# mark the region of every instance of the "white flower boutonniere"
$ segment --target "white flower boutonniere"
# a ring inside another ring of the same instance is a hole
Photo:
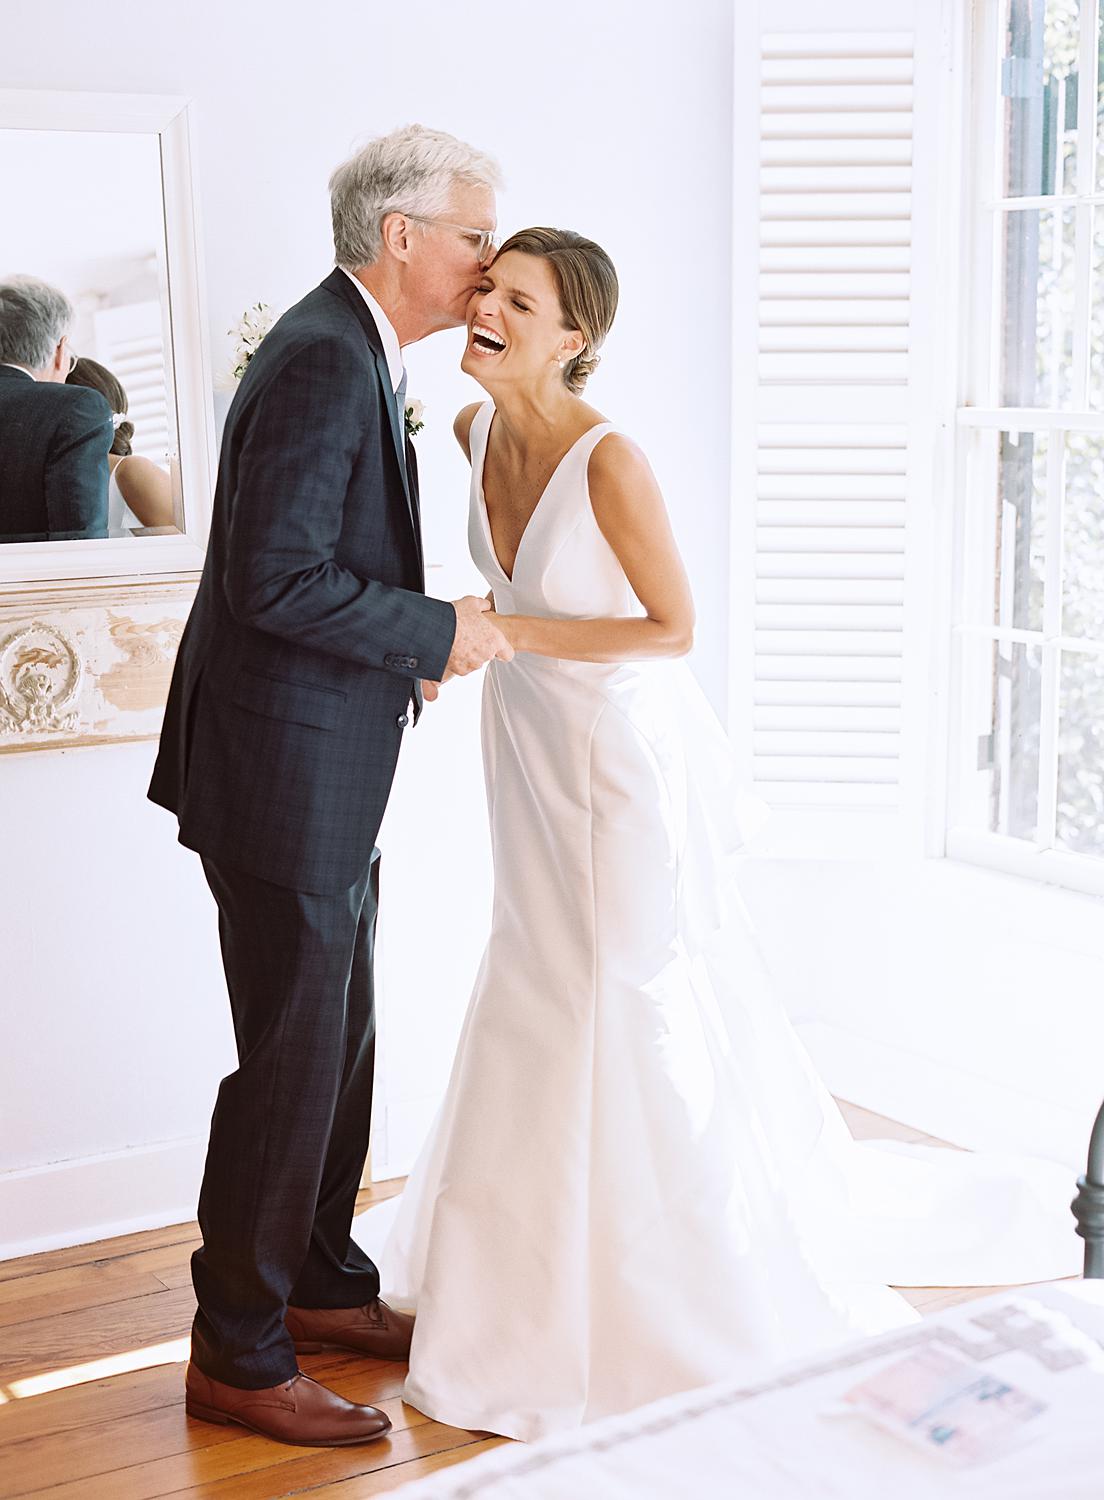
[[[407,437],[414,438],[419,434],[424,426],[423,414],[425,409],[424,405],[419,399],[407,398],[405,404],[405,429]]]

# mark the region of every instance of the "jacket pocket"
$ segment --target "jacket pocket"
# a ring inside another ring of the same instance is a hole
[[[347,700],[345,692],[266,675],[242,668],[235,679],[232,702],[238,707],[268,718],[326,730],[336,729],[343,719]]]

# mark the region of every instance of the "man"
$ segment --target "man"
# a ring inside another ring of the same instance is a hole
[[[240,1067],[219,1086],[199,1207],[203,1244],[192,1259],[198,1305],[186,1382],[188,1412],[298,1444],[352,1444],[383,1435],[386,1415],[347,1401],[297,1372],[296,1350],[334,1343],[394,1360],[409,1350],[411,1320],[381,1304],[377,1269],[349,1236],[368,1141],[374,1048],[372,957],[379,869],[374,842],[390,789],[403,731],[421,709],[421,686],[513,654],[478,598],[447,602],[425,597],[414,452],[405,435],[401,346],[460,323],[492,249],[497,171],[490,159],[445,134],[412,127],[372,142],[336,171],[330,183],[337,269],[277,322],[250,362],[226,420],[206,567],[177,658],[150,797],[178,814],[181,842],[199,852],[216,901]]]
[[[99,392],[64,385],[75,359],[68,346],[74,308],[59,290],[29,277],[14,277],[0,283],[0,543],[106,537],[109,475],[107,456],[114,434],[110,407]]]

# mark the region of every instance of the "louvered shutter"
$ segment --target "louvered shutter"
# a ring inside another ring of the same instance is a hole
[[[108,308],[95,313],[94,324],[98,359],[116,375],[127,393],[129,418],[135,426],[132,450],[163,466],[174,445],[171,437],[161,307],[159,302],[152,301]]]
[[[753,762],[758,789],[775,805],[868,806],[897,804],[900,761],[908,421],[913,42],[909,32],[764,34],[761,41],[759,331],[756,444]]]

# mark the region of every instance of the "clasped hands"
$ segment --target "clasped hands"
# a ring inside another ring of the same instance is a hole
[[[453,676],[463,676],[479,669],[493,659],[510,661],[515,652],[502,627],[502,618],[495,613],[489,599],[466,595],[453,603],[457,619],[456,632],[442,682]],[[424,679],[421,684],[425,701],[432,701],[438,697],[439,683]]]

